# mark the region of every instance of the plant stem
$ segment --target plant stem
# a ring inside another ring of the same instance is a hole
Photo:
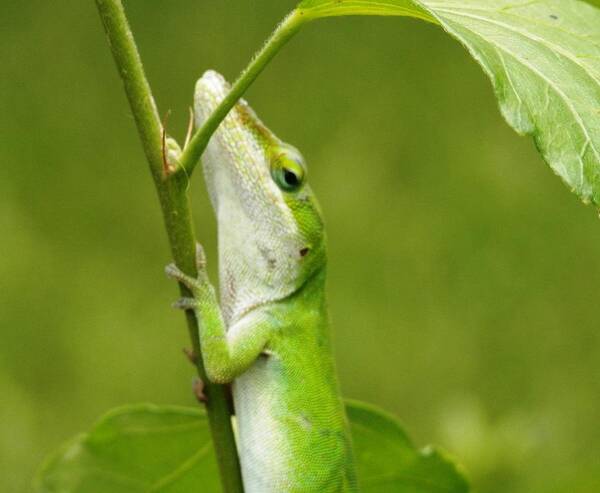
[[[193,136],[180,158],[178,171],[190,177],[208,143],[211,136],[216,130],[221,122],[239,99],[281,48],[296,34],[307,19],[302,11],[294,10],[282,21],[272,34],[263,47],[244,70],[233,85],[230,91],[201,127]]]
[[[141,60],[122,5],[121,0],[95,0],[105,29],[114,58],[124,86],[157,190],[173,258],[181,270],[191,276],[197,276],[195,257],[195,241],[187,192],[188,178],[179,174],[165,175],[163,168],[162,143],[162,127],[148,81],[145,76]],[[205,392],[208,399],[206,409],[220,471],[222,485],[225,493],[243,493],[240,470],[225,387],[213,384],[207,378],[202,361],[196,320],[193,311],[186,311],[187,324],[194,353],[197,357],[195,362],[198,374],[205,384]],[[181,296],[191,296],[190,292],[180,284]]]

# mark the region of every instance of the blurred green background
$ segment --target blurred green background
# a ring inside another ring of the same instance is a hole
[[[326,214],[330,243],[330,301],[337,355],[345,396],[373,402],[399,415],[419,446],[433,441],[447,448],[468,470],[476,493],[600,492],[600,338],[598,308],[600,223],[593,208],[585,208],[545,166],[529,138],[518,138],[501,119],[489,82],[463,49],[437,28],[418,21],[395,18],[346,18],[321,21],[308,27],[279,55],[246,96],[259,114],[279,136],[301,148],[309,163],[311,180]],[[93,2],[3,1],[0,17],[0,375],[0,492],[25,492],[42,458],[114,405],[143,401],[195,405],[191,392],[192,369],[180,352],[187,342],[182,316],[169,308],[177,289],[162,273],[170,257],[156,198],[134,126]],[[170,133],[183,136],[195,79],[208,67],[234,78],[294,1],[202,1],[129,1],[125,3],[162,115],[171,108]],[[215,268],[215,229],[199,174],[192,187],[197,229]]]

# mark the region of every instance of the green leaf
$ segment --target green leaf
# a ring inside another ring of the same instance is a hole
[[[100,420],[89,432],[78,437],[50,458],[41,470],[37,482],[37,491],[51,493],[101,493],[150,492],[188,493],[201,487],[204,493],[220,493],[218,472],[206,417],[201,410],[177,407],[160,407],[152,405],[134,405],[113,410]],[[358,473],[363,493],[462,493],[468,490],[466,481],[453,465],[437,451],[430,448],[422,452],[417,451],[394,419],[370,406],[355,402],[348,402],[347,407],[354,442]]]
[[[352,401],[347,403],[347,410],[353,441],[358,475],[362,493],[466,493],[470,489],[464,477],[454,464],[440,451],[428,446],[422,451],[417,450],[410,441],[395,418],[369,405]]]
[[[309,19],[323,16],[356,14],[409,15],[415,17],[418,8],[428,13],[449,33],[460,41],[480,64],[491,79],[504,117],[518,133],[532,135],[539,150],[550,166],[583,201],[600,205],[600,10],[579,0],[427,0],[401,1],[305,0],[297,6]]]
[[[380,0],[376,1],[372,0],[304,0],[298,5],[298,9],[302,11],[308,18],[315,18],[335,16],[356,15],[408,16],[418,18],[432,22],[435,22],[434,18],[423,9],[410,0]]]
[[[200,410],[178,407],[160,407],[152,405],[131,405],[113,410],[95,424],[91,431],[78,437],[49,459],[40,472],[37,483],[37,491],[67,493],[104,493],[167,492],[171,493],[197,491],[200,484],[206,493],[220,493],[219,477],[206,417]]]

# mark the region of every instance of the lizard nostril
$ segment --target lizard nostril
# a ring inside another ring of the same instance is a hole
[[[307,247],[304,248],[299,251],[301,257],[303,257],[307,255],[309,253],[310,249]]]

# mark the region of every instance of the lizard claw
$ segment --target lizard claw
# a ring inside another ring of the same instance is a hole
[[[199,243],[196,243],[196,263],[197,269],[199,272],[203,272],[205,270],[206,266],[206,257],[203,246]]]
[[[170,264],[165,267],[165,272],[168,277],[176,280],[192,290],[199,288],[200,284],[198,280],[186,274],[173,263]]]
[[[188,310],[192,310],[196,308],[198,304],[198,302],[195,298],[191,298],[186,297],[182,298],[181,298],[173,303],[172,306],[177,309]]]

